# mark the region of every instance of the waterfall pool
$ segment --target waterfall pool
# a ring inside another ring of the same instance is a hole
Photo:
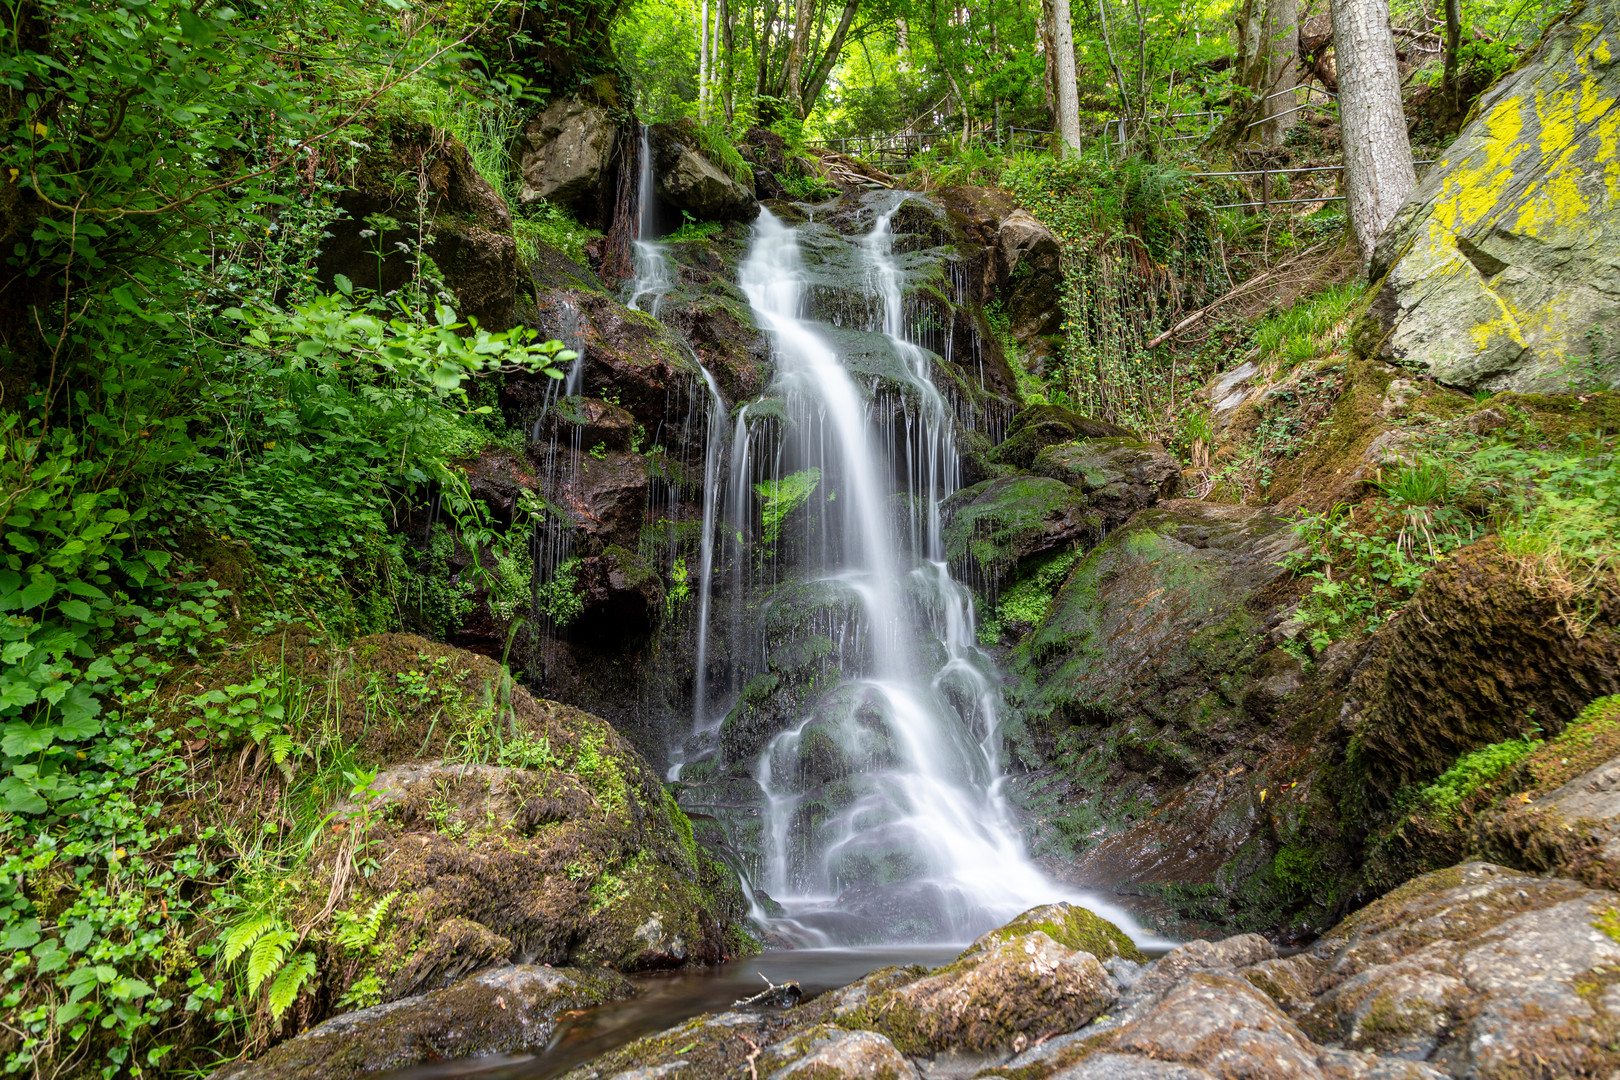
[[[405,1069],[386,1074],[385,1080],[442,1080],[446,1078],[477,1077],[481,1080],[551,1080],[584,1063],[643,1036],[670,1028],[704,1012],[720,1012],[765,988],[764,976],[774,983],[798,982],[805,999],[850,983],[883,966],[919,964],[933,968],[953,960],[966,945],[923,945],[881,947],[779,950],[713,967],[635,977],[638,993],[633,998],[588,1009],[564,1021],[546,1048],[522,1053],[455,1060]]]

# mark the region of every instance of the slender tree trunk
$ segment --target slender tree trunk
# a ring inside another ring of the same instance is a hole
[[[1238,82],[1259,99],[1243,123],[1253,125],[1236,135],[1240,141],[1256,141],[1265,146],[1278,146],[1297,116],[1295,95],[1288,92],[1296,87],[1299,45],[1298,0],[1243,0],[1237,19]]]
[[[784,69],[783,94],[794,108],[799,109],[798,117],[803,118],[802,103],[802,76],[806,49],[810,33],[810,17],[813,6],[812,0],[798,0],[792,39],[790,43]]]
[[[826,49],[805,87],[802,105],[802,115],[808,115],[813,108],[824,85],[840,56],[854,17],[859,7],[860,0],[846,0],[840,21]]]
[[[1400,92],[1400,79],[1390,27],[1388,0],[1331,0],[1331,7],[1339,89],[1341,136],[1345,154],[1345,196],[1351,233],[1365,264],[1370,259],[1377,239],[1416,183]]]
[[[719,18],[723,56],[721,81],[723,109],[728,124],[734,119],[734,82],[735,36],[734,29],[735,15],[734,8],[735,0],[719,0]]]
[[[1445,0],[1446,46],[1442,84],[1448,109],[1455,121],[1461,111],[1460,88],[1458,83],[1459,54],[1461,42],[1460,0]]]
[[[1058,128],[1064,156],[1078,155],[1081,145],[1078,93],[1070,0],[1052,0],[1053,44],[1047,62],[1053,69],[1052,79],[1055,85]]]
[[[778,0],[770,0],[762,23],[763,28],[756,45],[755,59],[757,67],[755,91],[756,98],[767,94],[773,31],[778,11]]]
[[[702,0],[701,9],[699,43],[700,47],[699,65],[698,112],[699,122],[707,123],[708,84],[709,80],[709,43],[708,39],[709,21],[709,0]]]

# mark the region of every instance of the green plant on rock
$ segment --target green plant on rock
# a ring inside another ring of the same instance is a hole
[[[1415,801],[1426,810],[1444,817],[1455,816],[1472,795],[1501,777],[1542,745],[1542,740],[1526,736],[1489,745],[1461,756],[1455,764],[1439,777],[1416,792]]]
[[[820,468],[812,467],[776,480],[768,480],[753,486],[761,501],[762,539],[767,546],[775,546],[779,540],[782,524],[787,517],[806,503],[821,482]]]
[[[550,619],[559,627],[568,625],[583,612],[583,598],[579,576],[579,564],[578,559],[570,558],[561,563],[553,572],[549,579],[539,584],[535,590],[535,611]]]

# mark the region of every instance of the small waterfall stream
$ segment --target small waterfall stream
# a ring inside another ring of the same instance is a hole
[[[785,414],[776,476],[818,477],[808,504],[807,580],[845,598],[850,616],[840,629],[843,663],[837,681],[793,727],[773,737],[758,763],[757,780],[765,795],[762,887],[788,911],[787,929],[816,944],[897,934],[919,940],[964,940],[1042,902],[1080,898],[1046,878],[1027,857],[1019,831],[1001,794],[997,747],[1001,702],[995,665],[976,645],[970,595],[949,573],[942,553],[940,504],[959,483],[951,411],[930,380],[930,355],[905,334],[901,270],[892,251],[891,221],[902,195],[877,218],[861,247],[875,319],[867,331],[883,335],[895,356],[904,399],[901,423],[884,426],[874,414],[879,405],[843,362],[830,327],[805,318],[807,275],[796,231],[763,210],[738,282],[772,341]],[[1124,914],[1110,909],[1107,916],[1131,926]]]

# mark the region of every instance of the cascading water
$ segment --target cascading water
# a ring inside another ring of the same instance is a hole
[[[660,302],[674,286],[669,260],[662,244],[657,241],[655,223],[656,197],[651,155],[649,129],[644,124],[641,129],[639,149],[640,169],[637,200],[637,237],[633,242],[633,268],[635,277],[627,304],[632,309],[645,311],[657,318]]]
[[[765,796],[761,886],[787,910],[789,927],[814,943],[891,938],[963,940],[1035,904],[1065,898],[1102,908],[1051,882],[1030,862],[1000,788],[997,750],[1000,695],[994,664],[975,644],[970,596],[948,573],[941,544],[940,505],[958,482],[950,410],[929,378],[930,355],[907,337],[903,316],[903,276],[892,249],[890,222],[898,203],[880,215],[862,247],[866,296],[876,309],[874,330],[893,352],[891,383],[899,383],[899,403],[863,388],[841,357],[832,328],[805,318],[808,277],[796,231],[763,210],[738,281],[774,348],[784,421],[774,476],[801,476],[815,487],[807,503],[805,580],[849,614],[835,632],[841,658],[838,680],[796,724],[772,738],[757,765],[757,780]],[[897,408],[902,420],[884,424],[876,413]],[[1134,926],[1121,911],[1106,909],[1107,917]]]

